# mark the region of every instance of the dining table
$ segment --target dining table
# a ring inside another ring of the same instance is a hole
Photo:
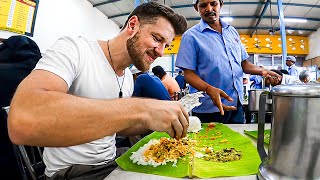
[[[124,170],[119,167],[118,167],[110,173],[104,180],[170,180],[187,179],[191,179],[187,177],[183,178],[175,178],[157,175],[140,173],[127,171]],[[244,134],[244,131],[253,131],[258,130],[258,124],[224,124],[233,130],[240,133],[242,135],[247,137],[251,139],[252,143],[256,146],[256,139],[250,137]],[[217,180],[256,180],[257,178],[256,174],[252,174],[254,175],[245,176],[225,177],[220,177],[210,178],[208,179]],[[266,123],[265,125],[265,129],[269,129],[271,128],[271,124],[270,123]],[[200,179],[198,178],[191,178],[194,179]],[[267,149],[267,146],[265,146],[265,149]],[[258,166],[257,168],[257,173],[258,171]]]

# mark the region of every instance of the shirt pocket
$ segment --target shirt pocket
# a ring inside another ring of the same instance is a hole
[[[233,57],[235,62],[239,64],[241,64],[242,59],[241,56],[241,47],[240,47],[241,45],[239,43],[233,42],[230,44],[230,48],[231,54]]]

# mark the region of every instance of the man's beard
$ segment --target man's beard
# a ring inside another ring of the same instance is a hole
[[[133,65],[135,65],[137,69],[143,72],[149,70],[150,66],[149,64],[145,63],[145,61],[143,59],[143,54],[145,54],[141,51],[141,47],[139,45],[140,31],[138,31],[133,37],[128,39],[126,43],[127,50],[130,57],[132,61]]]

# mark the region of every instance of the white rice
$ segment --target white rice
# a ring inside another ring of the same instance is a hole
[[[141,147],[140,147],[138,151],[132,153],[131,157],[130,155],[130,160],[132,160],[134,164],[135,163],[139,165],[147,165],[155,167],[162,165],[166,165],[166,162],[173,162],[173,165],[171,166],[176,166],[177,160],[166,160],[162,162],[155,162],[151,157],[147,162],[146,159],[143,154],[144,154],[145,150],[147,150],[151,145],[159,143],[159,140],[151,139],[148,143]]]
[[[189,126],[187,130],[187,132],[197,132],[201,130],[202,129],[201,126],[201,122],[199,118],[195,116],[190,116],[189,119]]]

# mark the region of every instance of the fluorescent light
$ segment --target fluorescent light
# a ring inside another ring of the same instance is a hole
[[[222,17],[221,19],[226,22],[230,22],[234,20],[233,19],[232,17]]]
[[[302,19],[298,18],[300,19],[294,18],[285,18],[284,21],[287,22],[303,23],[306,23],[307,21],[307,19]]]

